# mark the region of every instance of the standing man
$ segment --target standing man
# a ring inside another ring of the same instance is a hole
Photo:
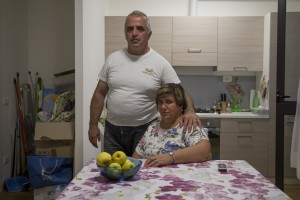
[[[98,121],[103,109],[106,97],[107,116],[105,124],[104,138],[104,151],[112,154],[118,150],[124,151],[128,156],[132,156],[136,146],[146,130],[149,124],[158,117],[158,114],[155,102],[155,97],[157,89],[163,84],[170,83],[181,83],[178,77],[169,62],[147,45],[152,33],[150,21],[145,13],[138,11],[134,11],[126,17],[124,30],[128,47],[115,52],[109,55],[99,75],[99,80],[91,101],[90,110],[89,135],[89,140],[94,147],[98,147],[97,140],[100,141],[100,130],[98,127]],[[188,97],[188,106],[181,121],[182,126],[189,131],[194,127],[202,125],[194,110],[192,98]]]

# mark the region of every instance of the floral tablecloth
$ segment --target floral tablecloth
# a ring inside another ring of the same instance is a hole
[[[200,163],[182,164],[168,166],[156,168],[146,168],[142,167],[138,173],[134,177],[129,180],[120,182],[108,180],[100,174],[95,164],[95,160],[90,160],[83,168],[66,188],[62,192],[57,199],[80,199],[84,200],[97,199],[114,200],[131,199],[143,199],[152,200],[156,199],[163,200],[203,199],[207,200],[212,199],[232,199],[236,200],[245,199],[290,199],[287,195],[280,190],[272,183],[245,161],[241,160],[232,161],[226,160],[217,160]],[[217,163],[225,163],[228,169],[227,172],[219,172],[217,168]]]

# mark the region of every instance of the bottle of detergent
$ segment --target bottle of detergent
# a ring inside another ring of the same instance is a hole
[[[255,94],[253,98],[252,105],[253,108],[258,108],[260,105],[260,101],[258,91],[255,91]]]

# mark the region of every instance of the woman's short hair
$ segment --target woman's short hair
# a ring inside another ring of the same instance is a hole
[[[175,101],[177,105],[182,107],[183,113],[187,106],[186,96],[184,88],[179,84],[171,83],[170,83],[162,85],[157,91],[156,96],[156,105],[158,105],[158,101],[162,96],[167,95],[173,95],[175,99]]]

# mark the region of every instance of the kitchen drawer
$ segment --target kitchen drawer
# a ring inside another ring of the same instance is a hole
[[[268,135],[260,133],[234,133],[230,132],[223,134],[221,132],[220,149],[220,159],[225,160],[245,160],[254,167],[261,173],[267,177],[268,145]]]
[[[269,129],[268,124],[269,126],[268,120],[262,119],[222,119],[221,122],[221,132],[225,132],[244,133],[249,133],[253,132],[260,133],[268,132]]]

